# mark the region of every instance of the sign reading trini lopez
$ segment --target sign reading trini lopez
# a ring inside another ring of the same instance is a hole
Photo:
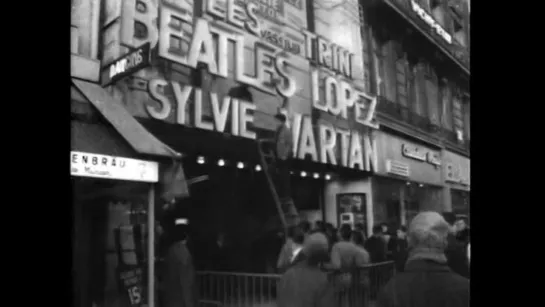
[[[105,68],[102,73],[102,78],[101,78],[103,86],[107,86],[133,74],[138,71],[150,65],[150,43],[145,43],[144,45],[114,61]]]
[[[111,156],[72,151],[70,155],[71,171],[71,176],[90,177],[108,179],[112,179],[144,182],[158,182],[158,166],[157,162],[148,161]]]

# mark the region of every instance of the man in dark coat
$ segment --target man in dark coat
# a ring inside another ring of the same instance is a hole
[[[447,259],[444,253],[447,243],[447,237],[449,233],[449,225],[440,214],[433,212],[421,212],[410,223],[408,238],[410,250],[409,258],[405,267],[405,272],[399,273],[388,282],[379,295],[378,300],[378,307],[407,307],[411,306],[426,307],[469,307],[469,280],[451,271],[447,264]]]
[[[277,307],[336,307],[336,303],[334,295],[334,289],[328,280],[327,275],[319,269],[319,264],[328,259],[328,241],[324,234],[316,233],[309,236],[305,242],[302,252],[305,256],[303,260],[299,261],[284,273],[278,285],[277,296]]]
[[[175,225],[172,229],[172,240],[165,257],[165,261],[162,272],[162,278],[163,282],[161,291],[162,301],[166,307],[198,307],[198,299],[197,297],[198,291],[195,279],[196,275],[192,257],[186,245],[187,241],[187,226],[188,222],[186,218],[175,219]]]
[[[371,263],[377,263],[387,261],[387,244],[383,236],[382,229],[382,225],[375,225],[373,228],[373,234],[365,243],[365,249],[369,252]]]
[[[407,229],[403,226],[396,230],[396,235],[391,238],[388,244],[388,250],[391,252],[393,261],[396,263],[396,268],[397,272],[403,272],[408,255],[408,243],[406,237],[406,233]]]

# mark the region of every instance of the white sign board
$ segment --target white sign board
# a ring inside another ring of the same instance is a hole
[[[72,176],[90,177],[108,179],[112,179],[145,182],[158,182],[158,163],[156,162],[133,159],[104,155],[94,154],[82,152],[71,151],[70,155],[71,171]]]

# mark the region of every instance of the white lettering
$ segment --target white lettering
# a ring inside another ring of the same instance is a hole
[[[171,111],[172,107],[170,102],[166,96],[160,91],[160,88],[164,90],[168,83],[166,80],[158,79],[153,79],[148,82],[148,91],[151,97],[152,98],[160,103],[160,109],[153,106],[146,105],[146,110],[151,117],[160,120],[165,120],[169,115]]]
[[[231,103],[231,99],[229,96],[225,96],[222,105],[220,109],[218,96],[215,92],[210,94],[210,99],[212,107],[214,121],[215,129],[219,132],[224,132],[227,121],[229,110]]]
[[[301,133],[301,138],[298,157],[299,159],[304,160],[307,155],[311,156],[312,161],[318,162],[318,158],[315,138],[314,135],[311,120],[309,117],[304,117],[302,122]]]
[[[329,160],[332,165],[337,165],[335,153],[336,139],[336,134],[335,130],[332,125],[328,124],[323,124],[319,126],[320,136],[320,159],[322,163],[327,164]]]
[[[202,90],[197,88],[196,88],[194,92],[194,97],[195,105],[194,112],[195,124],[194,122],[195,127],[203,129],[212,131],[214,128],[213,123],[205,121],[203,118],[202,109],[203,109],[202,102],[203,104],[202,94]]]
[[[238,121],[240,125],[240,136],[251,139],[255,139],[256,137],[256,133],[251,131],[248,131],[247,127],[249,123],[253,123],[254,121],[254,115],[249,113],[248,111],[255,111],[256,107],[256,105],[245,101],[240,101],[240,107],[239,105],[240,114],[239,116],[240,120]]]

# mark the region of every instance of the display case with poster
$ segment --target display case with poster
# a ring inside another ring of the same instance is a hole
[[[75,306],[88,307],[131,307],[152,306],[149,302],[149,261],[150,239],[148,227],[149,223],[149,184],[144,183],[84,178],[74,178],[74,196],[75,226],[74,241],[75,297],[77,301]]]
[[[365,227],[367,223],[367,201],[365,193],[345,193],[341,194],[337,194],[337,221],[339,226],[345,223],[351,224],[353,229],[358,223],[364,225],[363,230],[367,232]],[[365,235],[367,237],[368,234],[366,232]]]

